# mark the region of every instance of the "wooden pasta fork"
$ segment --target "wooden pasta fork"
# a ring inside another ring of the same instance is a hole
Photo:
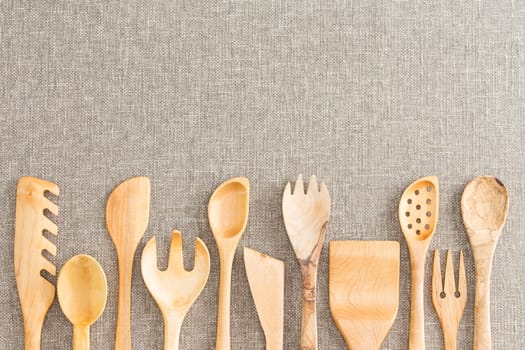
[[[443,285],[440,264],[439,252],[436,250],[434,254],[432,284],[432,299],[434,307],[442,328],[444,340],[444,350],[455,350],[457,346],[457,335],[461,318],[466,305],[467,295],[466,277],[463,254],[460,250],[458,279],[457,288],[455,283],[454,276],[453,259],[449,250],[447,254],[445,276]]]

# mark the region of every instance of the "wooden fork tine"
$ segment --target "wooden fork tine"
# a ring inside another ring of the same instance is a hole
[[[168,269],[176,268],[177,269],[183,268],[182,244],[181,234],[178,230],[174,230],[172,233],[170,248],[169,258],[168,265]]]
[[[440,258],[439,251],[435,249],[434,254],[433,262],[432,285],[432,299],[435,304],[440,297],[440,293],[443,291],[443,287],[442,278],[440,264]]]
[[[460,294],[460,298],[464,299],[463,300],[463,306],[466,302],[467,294],[467,288],[466,275],[464,261],[463,251],[460,251],[459,262],[458,283],[458,290]]]
[[[315,174],[314,176],[313,174],[310,178],[307,191],[307,194],[311,194],[319,192],[319,191]]]
[[[293,195],[303,195],[305,194],[304,189],[303,177],[301,173],[297,178],[295,184],[293,192]]]

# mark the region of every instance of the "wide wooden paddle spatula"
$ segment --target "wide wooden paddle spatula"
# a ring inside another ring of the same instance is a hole
[[[146,177],[134,177],[123,182],[114,189],[107,200],[106,211],[106,221],[107,229],[113,241],[117,252],[119,269],[118,313],[116,330],[115,345],[115,350],[131,350],[130,312],[131,302],[131,282],[133,262],[136,249],[148,225],[150,201],[150,180]]]
[[[244,249],[244,259],[246,272],[250,288],[255,304],[256,308],[266,339],[266,350],[283,350],[283,330],[284,308],[284,262],[246,247]]]
[[[40,350],[41,334],[42,328],[46,314],[55,297],[55,286],[41,275],[41,271],[45,271],[54,276],[57,268],[46,258],[41,254],[44,250],[54,256],[57,250],[55,245],[48,240],[43,234],[44,230],[57,236],[58,227],[43,214],[46,209],[52,214],[58,215],[58,206],[44,196],[45,191],[55,195],[59,195],[59,187],[53,183],[33,177],[21,177],[18,182],[16,198],[16,214],[14,252],[14,263],[16,280],[24,322],[24,341],[26,350]]]
[[[390,330],[397,315],[399,300],[400,250],[398,241],[332,241],[330,245],[329,260],[329,289],[330,309],[335,322],[349,349],[354,350],[377,350]]]

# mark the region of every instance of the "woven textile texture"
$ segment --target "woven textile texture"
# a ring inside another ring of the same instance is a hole
[[[207,202],[215,187],[228,178],[243,175],[251,180],[250,218],[234,262],[232,288],[232,349],[264,349],[264,338],[247,283],[241,250],[245,245],[283,260],[286,268],[284,349],[299,349],[301,307],[300,270],[284,228],[280,204],[285,184],[301,173],[308,177],[313,174],[326,183],[332,198],[332,210],[318,277],[318,332],[320,349],[345,349],[344,343],[330,315],[328,300],[328,240],[398,240],[402,246],[399,314],[381,349],[407,349],[408,343],[410,276],[409,256],[397,215],[398,199],[406,186],[421,176],[436,174],[440,182],[440,219],[430,249],[465,250],[469,298],[460,328],[458,349],[472,348],[473,337],[474,266],[460,211],[460,199],[465,184],[476,175],[495,175],[505,183],[510,193],[510,213],[496,250],[491,287],[493,349],[525,349],[525,215],[525,2],[517,0],[459,1],[374,0],[162,1],[35,1],[0,1],[0,225],[0,308],[0,349],[23,349],[23,328],[14,274],[13,255],[16,183],[20,176],[31,174],[59,184],[58,255],[52,259],[59,269],[69,257],[83,252],[98,259],[107,274],[109,291],[106,310],[91,330],[92,349],[113,349],[117,300],[117,263],[115,250],[105,227],[106,196],[122,181],[137,174],[151,177],[152,185],[150,224],[135,256],[132,296],[132,349],[163,349],[163,324],[159,310],[147,291],[140,272],[140,253],[148,238],[158,235],[160,264],[165,267],[170,234],[174,228],[182,231],[186,266],[191,268],[195,237],[201,237],[209,247],[212,263],[208,284],[183,322],[181,349],[214,349],[219,271],[217,249],[207,221]],[[71,349],[72,329],[55,299],[44,324],[42,349]],[[426,264],[425,309],[426,348],[442,349],[442,334],[430,298],[431,253]]]

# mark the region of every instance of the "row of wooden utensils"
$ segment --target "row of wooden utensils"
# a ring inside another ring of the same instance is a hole
[[[331,241],[329,247],[329,297],[331,314],[349,349],[378,349],[392,326],[397,314],[399,300],[400,250],[398,241]],[[21,177],[17,189],[14,259],[16,277],[24,323],[26,350],[40,349],[41,333],[45,317],[55,295],[55,286],[44,277],[42,271],[55,275],[57,269],[41,252],[56,255],[56,246],[47,239],[45,233],[57,234],[57,227],[50,218],[58,213],[58,206],[46,196],[46,191],[58,196],[59,189],[56,184],[32,177]],[[326,185],[312,177],[305,192],[302,176],[298,176],[293,189],[289,182],[284,189],[282,209],[286,230],[300,265],[302,276],[302,310],[301,349],[317,349],[316,283],[318,262],[326,235],[330,209],[330,197]],[[508,196],[505,186],[494,177],[475,177],[465,188],[461,203],[462,214],[474,257],[476,276],[474,350],[491,349],[490,312],[490,276],[493,254],[508,212]],[[205,243],[197,237],[193,270],[187,272],[183,267],[181,233],[173,231],[168,266],[164,271],[158,270],[155,237],[151,238],[144,247],[141,258],[142,276],[149,291],[158,305],[165,323],[165,349],[178,349],[181,325],[186,314],[206,284],[210,269],[210,256]],[[106,223],[117,252],[119,271],[119,294],[115,349],[131,350],[131,280],[134,255],[148,225],[150,201],[150,180],[145,177],[134,177],[123,182],[112,191],[106,204]],[[409,248],[411,264],[411,300],[409,350],[424,350],[424,272],[426,254],[438,223],[439,191],[437,178],[429,175],[412,183],[401,196],[399,207],[400,224]],[[219,251],[220,273],[216,350],[230,350],[231,271],[236,249],[247,224],[250,188],[248,179],[239,176],[222,183],[210,197],[208,209],[209,223]],[[105,308],[107,293],[106,277],[100,265],[89,255],[77,255],[64,264],[57,280],[56,290],[61,308],[73,325],[73,349],[89,349],[89,326],[97,320]],[[249,285],[266,339],[266,349],[283,350],[284,262],[245,247],[244,259]],[[455,284],[453,262],[448,252],[444,282],[441,276],[439,254],[435,251],[432,284],[432,300],[443,331],[445,350],[455,349],[459,324],[466,302],[467,293],[465,270],[462,251],[460,255],[458,283]]]

